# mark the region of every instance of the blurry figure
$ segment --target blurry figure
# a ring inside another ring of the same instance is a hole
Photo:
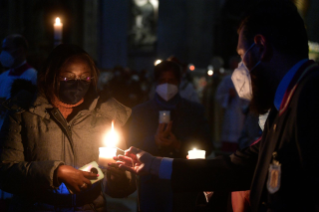
[[[108,91],[110,95],[119,101],[123,104],[131,108],[138,104],[140,104],[145,98],[144,99],[144,94],[141,87],[140,78],[138,74],[128,68],[124,68],[120,66],[116,66],[113,70],[112,78],[105,84],[103,86],[103,90]]]
[[[11,97],[11,89],[13,82],[17,79],[24,79],[30,81],[35,85],[37,78],[37,71],[27,63],[26,59],[28,47],[28,42],[22,35],[15,34],[7,36],[3,41],[2,44],[2,50],[0,56],[0,61],[3,67],[9,69],[0,75],[0,130],[3,124],[6,112],[6,108],[2,104]],[[0,205],[4,205],[6,200],[4,200],[12,197],[12,195],[4,191],[0,190],[0,197],[1,201]]]
[[[181,97],[190,101],[196,102],[197,103],[201,103],[199,97],[199,96],[192,82],[192,78],[190,74],[187,70],[187,65],[181,62],[174,56],[172,56],[168,58],[167,61],[172,61],[178,64],[181,68],[182,76],[181,81],[179,85],[179,93]],[[149,98],[151,99],[153,98],[155,93],[155,89],[156,85],[154,83],[149,94]]]
[[[147,102],[133,108],[127,141],[129,146],[133,145],[147,151],[156,156],[164,156],[174,158],[186,158],[187,152],[195,147],[206,150],[207,156],[211,153],[213,146],[207,120],[204,117],[204,108],[199,104],[182,98],[179,93],[179,85],[181,81],[181,71],[180,67],[177,63],[170,61],[165,61],[155,66],[154,72],[156,85],[156,92],[154,98]],[[139,187],[140,191],[141,211],[163,212],[170,211],[193,211],[196,204],[197,193],[188,192],[186,193],[172,193],[170,183],[165,180],[161,180],[150,175],[140,177],[140,183]],[[159,111],[170,111],[170,119],[163,123],[159,123]]]
[[[37,78],[37,71],[27,63],[26,59],[28,48],[28,43],[26,39],[21,35],[17,34],[7,36],[2,43],[2,50],[0,56],[0,61],[3,67],[9,68],[4,72],[0,76],[0,130],[3,123],[5,113],[5,109],[1,106],[3,102],[11,97],[11,87],[14,80],[19,79],[23,79],[31,81],[35,86]]]
[[[192,83],[192,78],[189,72],[188,71],[187,65],[183,63],[174,56],[172,56],[167,59],[168,61],[172,61],[178,63],[182,68],[182,77],[181,82],[179,88],[179,93],[181,96],[181,97],[194,102],[200,103],[199,95],[198,94]]]
[[[238,148],[241,150],[247,147],[248,147],[261,136],[262,132],[262,131],[259,125],[259,116],[249,110],[249,106],[247,106],[247,107],[243,109],[243,113],[245,116],[245,118],[242,130],[240,136],[238,140]]]
[[[221,140],[222,144],[221,150],[228,153],[232,153],[236,151],[238,147],[238,140],[240,136],[243,127],[245,116],[241,110],[248,105],[248,101],[240,98],[236,92],[234,85],[231,79],[231,75],[226,75],[219,85],[217,89],[216,95],[216,99],[225,111],[222,128]]]

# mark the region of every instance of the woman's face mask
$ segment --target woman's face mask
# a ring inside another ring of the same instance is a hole
[[[166,101],[168,101],[174,97],[178,92],[178,88],[177,85],[166,83],[162,84],[161,84],[156,87],[156,91],[159,96]]]
[[[75,104],[81,100],[84,97],[88,90],[90,86],[90,82],[89,82],[82,80],[71,80],[69,81],[60,81],[59,98],[61,101],[67,104]]]

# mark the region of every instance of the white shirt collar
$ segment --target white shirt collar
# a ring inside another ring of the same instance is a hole
[[[281,103],[283,99],[285,93],[292,79],[297,71],[308,59],[302,59],[297,63],[288,71],[280,82],[278,86],[276,91],[274,100],[274,104],[277,110],[279,111]]]

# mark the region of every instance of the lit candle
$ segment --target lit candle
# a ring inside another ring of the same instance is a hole
[[[62,34],[63,24],[62,24],[60,19],[58,16],[55,20],[54,27],[54,40],[56,45],[61,43],[62,41]]]
[[[188,158],[191,159],[205,159],[205,157],[206,151],[204,150],[198,150],[195,148],[192,150],[188,151]]]
[[[119,136],[117,132],[114,129],[114,122],[112,121],[111,129],[106,135],[104,139],[104,141],[106,145],[105,147],[100,147],[99,150],[99,166],[102,167],[108,167],[108,163],[112,163],[115,162],[113,158],[116,154],[118,148],[115,146],[119,140]]]

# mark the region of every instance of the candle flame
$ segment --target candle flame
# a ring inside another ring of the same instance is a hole
[[[104,139],[104,144],[105,142],[106,146],[111,147],[115,147],[119,140],[119,136],[117,132],[115,131],[114,126],[114,121],[112,121],[111,128],[111,129],[106,135]]]
[[[61,21],[59,17],[58,16],[55,20],[55,24],[57,25],[61,25]]]

